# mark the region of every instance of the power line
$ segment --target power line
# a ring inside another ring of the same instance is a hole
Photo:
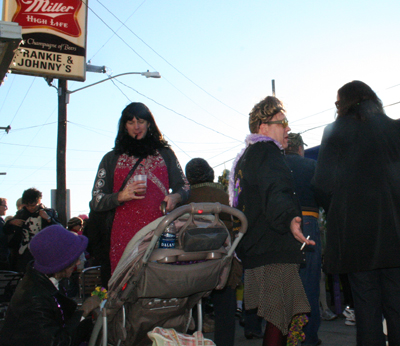
[[[191,159],[193,158],[185,151],[181,148],[170,138],[165,135],[164,136],[170,141],[179,149],[186,155]]]
[[[384,108],[392,106],[400,103],[400,101],[398,102],[396,102],[382,107]]]
[[[32,126],[23,128],[14,129],[11,131],[16,132],[26,130],[32,129],[38,127],[42,127],[55,124],[59,123],[57,122],[52,122],[50,123],[46,123],[39,125]]]
[[[15,80],[15,76],[14,74],[9,88],[8,89],[6,94],[4,98],[4,101],[0,109],[0,114],[4,106],[7,99],[8,99],[8,95],[10,91],[12,88],[13,84]]]
[[[11,121],[9,124],[11,125],[13,122],[15,118],[18,113],[18,112],[22,106],[31,88],[36,79],[36,77],[34,77],[31,84],[25,94],[22,100]]]
[[[12,187],[18,185],[34,174],[40,170],[41,170],[50,163],[55,160],[54,156],[52,159],[42,166],[30,174],[26,176],[18,182],[17,183],[12,185],[8,185],[8,189],[3,189],[5,193],[6,192],[11,188],[14,188]]]
[[[188,77],[182,72],[179,70],[162,56],[149,45],[134,32],[128,27],[125,24],[125,22],[123,22],[111,11],[103,4],[98,0],[97,0],[105,9],[127,29],[138,39],[152,51],[165,62],[181,75],[190,82],[209,96],[211,97],[226,107],[230,109],[243,116],[245,116],[244,114],[231,107],[211,94]]]
[[[127,42],[110,27],[104,20],[100,18],[100,16],[95,13],[90,7],[88,7],[91,11],[93,13],[113,32],[116,36],[122,40],[125,44],[126,45],[145,62],[153,69],[155,69],[155,68],[133,49]],[[207,111],[187,95],[184,93],[166,78],[162,78],[175,89],[192,102],[197,106],[202,109],[215,118],[222,122],[222,121]],[[232,127],[231,125],[225,123],[225,125]],[[124,95],[127,97],[125,94]]]
[[[123,26],[124,28],[125,24],[138,10],[147,0],[144,0],[134,11],[125,21],[116,31],[117,33]],[[97,51],[89,60],[90,61],[100,52],[115,35],[114,32],[109,38]],[[97,1],[103,6],[104,8],[103,4],[100,3],[100,1]],[[93,10],[92,11],[93,13]]]
[[[116,79],[119,83],[130,89],[131,89],[140,95],[162,107],[194,123],[207,129],[214,132],[231,139],[238,141],[237,139],[224,134],[214,129],[200,123],[170,108],[147,96],[143,94],[131,87],[122,82],[117,79]]]
[[[56,150],[56,148],[54,147],[47,147],[41,146],[27,145],[12,143],[10,143],[0,142],[0,145],[5,145],[16,146],[34,148],[41,149]],[[69,151],[86,152],[95,152],[102,153],[105,151],[101,150],[102,151],[97,150],[93,150],[75,149],[68,149],[70,148],[66,149]]]

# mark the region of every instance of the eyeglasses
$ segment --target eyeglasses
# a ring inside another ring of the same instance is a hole
[[[7,205],[6,205],[0,205],[1,206],[5,208],[7,211],[8,207]]]
[[[285,119],[277,121],[272,121],[262,122],[265,124],[280,124],[285,128],[289,126],[289,123],[287,119],[285,117]]]

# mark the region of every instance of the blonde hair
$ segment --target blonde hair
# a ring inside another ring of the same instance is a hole
[[[282,102],[274,96],[268,96],[262,100],[254,106],[252,110],[249,114],[249,128],[251,133],[258,133],[260,124],[268,121],[273,118],[273,116],[280,112],[286,112]]]

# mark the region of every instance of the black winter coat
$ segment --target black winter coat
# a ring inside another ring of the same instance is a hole
[[[379,114],[369,100],[360,104],[366,120],[359,120],[350,114],[339,118],[325,129],[319,153],[316,171],[313,182],[316,192],[316,197],[327,212],[327,242],[324,262],[328,273],[345,273],[400,266],[400,126],[399,121],[392,120],[384,114]]]
[[[19,284],[13,296],[7,311],[5,322],[0,334],[0,345],[5,346],[30,346],[34,345],[47,346],[67,346],[74,345],[79,326],[83,311],[77,311],[75,302],[62,294],[55,287],[47,277],[29,266],[27,272]]]
[[[281,263],[301,263],[305,261],[304,254],[300,249],[301,243],[295,239],[290,230],[290,224],[293,218],[301,215],[301,208],[294,190],[293,177],[284,157],[284,151],[279,149],[273,141],[263,141],[249,145],[235,166],[235,188],[238,193],[238,203],[236,208],[243,211],[248,220],[248,230],[239,244],[237,250],[238,257],[242,260],[244,269],[250,269],[268,264]]]

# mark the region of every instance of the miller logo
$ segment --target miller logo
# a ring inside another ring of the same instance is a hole
[[[62,2],[52,2],[49,0],[16,0],[18,8],[12,20],[13,22],[17,22],[24,28],[34,28],[38,27],[55,30],[70,36],[77,37],[81,35],[81,30],[77,20],[78,12],[82,4],[82,0],[65,0]]]

